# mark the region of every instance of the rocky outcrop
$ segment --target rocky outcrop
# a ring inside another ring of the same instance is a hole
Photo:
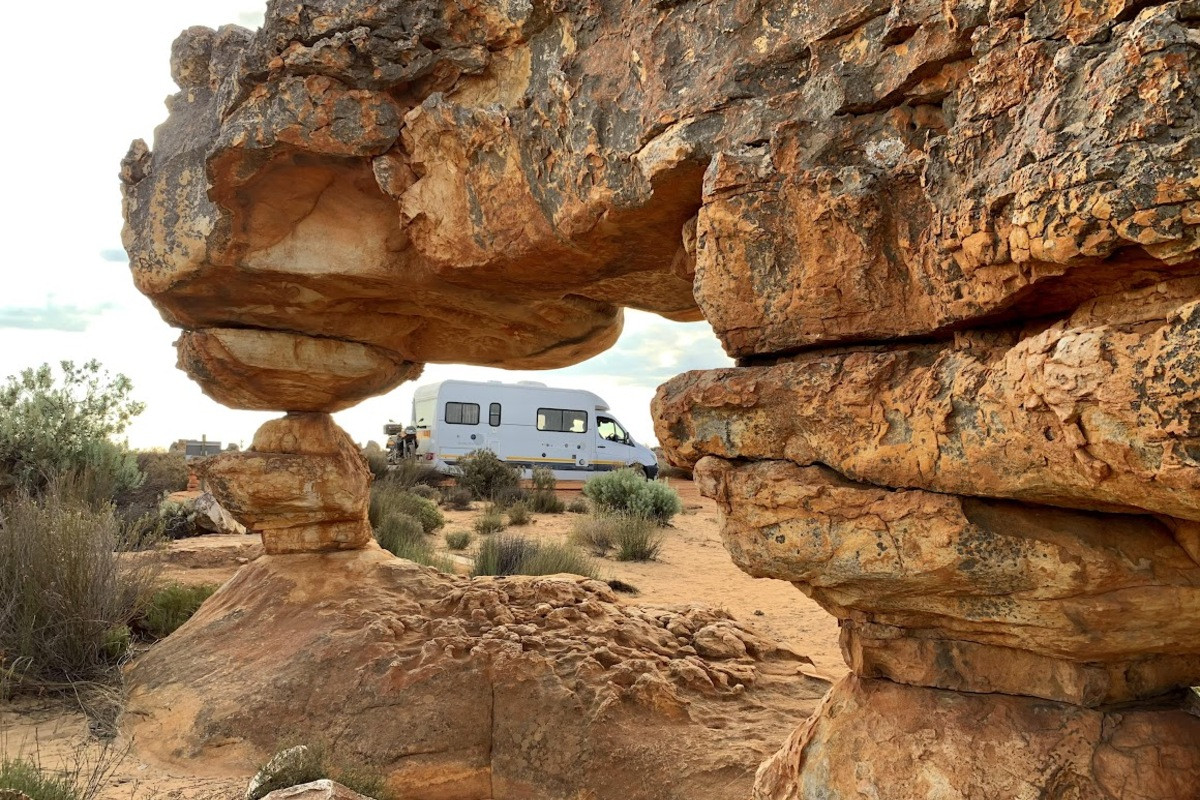
[[[168,764],[186,760],[241,768],[275,752],[281,742],[329,742],[343,755],[383,771],[394,794],[415,800],[595,797],[599,800],[742,799],[749,793],[756,768],[828,686],[801,673],[804,659],[710,609],[621,606],[605,584],[580,578],[462,578],[440,574],[372,548],[352,552],[261,557],[219,590],[180,630],[138,659],[127,673],[131,690],[124,720],[142,755]]]
[[[1200,588],[1200,386],[1195,377],[1200,288],[1200,14],[1196,0],[1067,2],[1063,0],[838,0],[830,3],[667,0],[499,3],[303,1],[270,5],[262,30],[190,28],[174,45],[171,70],[180,89],[151,149],[137,141],[121,166],[127,245],[136,284],[183,334],[179,362],[212,396],[232,406],[324,414],[413,377],[426,361],[542,368],[577,362],[615,342],[624,306],[710,322],[739,367],[678,377],[655,398],[658,436],[672,462],[691,467],[724,508],[729,549],[747,571],[791,580],[842,620],[844,654],[855,673],[760,775],[757,797],[1083,796],[1196,798],[1175,776],[1195,764],[1189,721],[1168,710],[1180,687],[1200,680],[1195,622]],[[270,553],[364,546],[365,468],[340,439],[289,416],[242,457],[221,456],[209,470],[221,501],[265,535]],[[552,715],[593,696],[555,671],[544,695],[503,689]],[[460,736],[419,751],[468,753],[448,774],[476,781],[477,741]],[[420,660],[410,660],[396,682],[426,680]],[[449,654],[426,653],[453,681]],[[656,678],[630,684],[662,697]],[[469,700],[484,689],[451,687]],[[949,743],[926,747],[934,729]]]
[[[252,530],[262,534],[265,552],[273,554],[352,549],[363,546],[373,538],[367,515],[371,474],[357,446],[327,413],[294,413],[265,424],[256,432],[251,448],[245,452],[223,453],[205,460],[199,467],[212,492],[228,510]]]

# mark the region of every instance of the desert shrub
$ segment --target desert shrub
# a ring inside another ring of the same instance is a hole
[[[116,551],[126,548],[127,535],[110,505],[97,510],[66,499],[51,485],[40,499],[23,495],[0,505],[0,653],[6,661],[24,663],[26,677],[32,680],[89,680],[102,677],[122,654],[113,652],[115,645],[127,635],[122,630],[137,616],[152,588],[155,572],[150,562],[122,562]]]
[[[557,496],[553,490],[539,489],[530,494],[529,504],[535,512],[540,513],[558,514],[563,512],[565,508],[564,502]]]
[[[584,485],[583,493],[595,506],[597,510],[605,512],[642,515],[663,524],[669,522],[670,518],[682,510],[682,504],[677,493],[664,483],[645,480],[631,469],[621,469],[593,478]]]
[[[386,481],[401,487],[411,487],[421,485],[439,486],[447,477],[428,463],[414,459],[405,459],[387,470]]]
[[[376,481],[382,480],[387,478],[389,474],[389,466],[387,454],[376,443],[372,442],[361,452],[364,458],[372,475]],[[375,444],[374,448],[370,448],[370,444]]]
[[[473,528],[476,533],[485,536],[503,531],[507,527],[502,513],[494,506],[489,506],[473,523]]]
[[[417,496],[437,503],[440,499],[440,493],[438,489],[432,486],[425,484],[418,484],[411,487],[410,492]]]
[[[411,516],[419,521],[427,534],[445,525],[445,519],[433,501],[413,494],[409,488],[387,481],[372,484],[368,514],[372,526],[377,528],[387,517],[395,514]]]
[[[472,575],[543,575],[569,573],[592,577],[596,575],[595,566],[585,554],[571,546],[552,543],[542,543],[519,536],[496,536],[483,541],[476,556]]]
[[[507,510],[508,521],[511,526],[524,526],[529,524],[532,520],[532,516],[529,505],[526,502],[522,501],[509,506]]]
[[[500,500],[501,492],[519,488],[520,470],[501,461],[491,450],[481,449],[472,452],[457,461],[458,485],[468,489],[476,499]]]
[[[81,800],[81,796],[74,783],[64,776],[44,771],[31,761],[6,759],[0,762],[0,790],[14,790],[34,800]]]
[[[431,543],[426,537],[420,522],[414,518],[400,514],[393,514],[386,518],[377,529],[375,534],[380,546],[397,556],[404,559],[449,573],[453,573],[453,566],[449,559],[436,554]]]
[[[259,800],[274,791],[325,779],[333,780],[357,793],[380,800],[393,800],[394,796],[387,788],[383,774],[367,765],[335,757],[325,744],[319,742],[283,751],[262,767],[246,796],[247,800]]]
[[[620,561],[646,561],[656,559],[664,543],[664,534],[651,518],[635,515],[615,515],[609,518],[614,526],[615,558]]]
[[[529,501],[529,492],[519,486],[509,486],[497,490],[490,498],[491,503],[501,509],[506,509],[515,504]]]
[[[553,491],[557,485],[556,479],[552,470],[545,467],[538,467],[532,470],[531,478],[534,489],[542,491]]]
[[[444,535],[447,546],[450,550],[460,551],[465,549],[470,545],[473,540],[472,534],[468,531],[462,530],[448,532]]]
[[[575,497],[566,507],[566,511],[575,514],[587,514],[590,510],[588,503],[583,497]]]
[[[454,510],[469,510],[473,497],[471,491],[463,487],[455,487],[445,490],[442,494],[442,505]]]
[[[200,532],[195,524],[194,512],[188,504],[168,500],[163,502],[159,507],[157,513],[159,528],[162,538],[173,540],[198,536]]]
[[[608,516],[589,516],[576,521],[569,536],[571,541],[596,556],[605,556],[612,550],[615,544],[615,527]]]
[[[165,638],[183,625],[218,588],[214,584],[188,585],[174,583],[159,589],[151,595],[145,608],[134,622],[133,627],[140,634],[147,638],[155,640]]]
[[[117,504],[122,507],[134,505],[149,509],[157,506],[166,494],[186,490],[188,486],[189,472],[184,454],[180,452],[165,452],[143,451],[135,453],[137,467],[144,477],[138,487],[117,497]]]
[[[73,362],[62,360],[58,377],[47,363],[8,378],[0,388],[0,491],[18,490],[36,494],[45,490],[54,480],[70,473],[88,473],[85,480],[92,482],[97,491],[107,492],[106,501],[137,486],[141,479],[135,460],[125,448],[111,443],[110,437],[120,434],[145,406],[130,399],[132,384],[124,375],[111,376],[94,360],[77,367]]]

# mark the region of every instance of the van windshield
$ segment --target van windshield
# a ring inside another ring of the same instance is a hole
[[[414,413],[413,426],[422,429],[431,427],[435,409],[436,398],[429,398],[414,402]]]
[[[597,430],[601,438],[615,442],[620,442],[628,444],[633,442],[628,434],[614,418],[597,415]]]

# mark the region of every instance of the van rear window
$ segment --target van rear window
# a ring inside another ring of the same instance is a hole
[[[480,408],[478,404],[473,403],[447,402],[445,408],[445,421],[450,424],[456,424],[477,425],[479,422]]]
[[[583,433],[587,432],[587,424],[588,416],[586,411],[574,410],[539,408],[537,412],[537,427],[539,431]]]

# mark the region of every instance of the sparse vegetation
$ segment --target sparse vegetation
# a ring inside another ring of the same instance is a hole
[[[432,545],[426,536],[421,521],[401,513],[392,513],[375,529],[375,536],[381,547],[399,557],[446,572],[453,572],[453,568],[447,559],[436,554]]]
[[[133,623],[133,628],[141,635],[154,640],[165,638],[183,625],[218,588],[214,584],[186,585],[175,583],[158,589],[151,596],[145,609]]]
[[[587,500],[582,497],[576,497],[567,505],[566,510],[567,512],[575,514],[587,514],[590,510]]]
[[[527,525],[532,522],[532,515],[529,506],[526,502],[522,501],[509,506],[507,510],[508,521],[510,525],[519,527]]]
[[[0,759],[0,797],[27,797],[31,800],[96,800],[112,781],[113,775],[128,754],[129,746],[115,747],[110,743],[104,743],[97,752],[83,744],[67,757],[61,768],[50,770],[40,765],[40,755],[36,750],[32,753],[12,758],[5,756]]]
[[[433,501],[435,503],[439,502],[441,496],[439,490],[433,486],[426,484],[418,484],[411,487],[410,492],[415,495],[422,498]]]
[[[503,531],[507,527],[503,515],[494,505],[490,505],[473,523],[474,532],[482,536],[486,536]]]
[[[150,596],[155,574],[148,562],[122,563],[116,552],[127,548],[127,534],[110,505],[96,510],[79,500],[67,498],[51,483],[40,498],[20,496],[0,505],[0,672],[19,662],[24,679],[32,682],[90,680],[102,678],[125,652],[121,644],[128,641],[128,626]]]
[[[615,527],[608,516],[589,516],[576,521],[572,529],[570,540],[577,545],[585,549],[593,555],[599,557],[605,556],[613,549],[615,541]]]
[[[563,512],[565,508],[564,502],[557,496],[553,490],[544,490],[540,489],[531,493],[529,503],[533,510],[538,513],[558,514]]]
[[[251,790],[247,795],[248,800],[258,800],[273,791],[324,779],[333,780],[360,794],[380,800],[394,800],[394,795],[387,789],[385,779],[380,772],[366,765],[335,757],[324,743],[315,743],[296,748],[287,758],[269,762],[259,772],[267,777]]]
[[[592,479],[584,485],[583,493],[593,503],[597,510],[603,512],[644,516],[665,526],[675,514],[682,510],[682,504],[677,492],[662,482],[645,480],[632,470],[622,469]]]
[[[541,491],[552,491],[556,489],[557,481],[551,469],[544,467],[538,467],[532,470],[531,479],[534,489]]]
[[[421,485],[438,486],[445,480],[445,476],[428,463],[414,459],[404,459],[400,463],[389,468],[386,472],[386,477],[382,480],[402,488],[406,488]]]
[[[416,518],[421,524],[424,532],[429,533],[445,525],[445,519],[433,501],[413,494],[409,488],[386,480],[372,485],[368,515],[373,528],[378,528],[387,517],[397,514]]]
[[[372,441],[362,450],[362,454],[367,463],[369,469],[376,481],[387,479],[389,472],[389,466],[387,454],[376,442]]]
[[[458,485],[470,490],[475,499],[499,501],[505,491],[519,489],[519,470],[504,463],[491,450],[481,449],[472,452],[457,462],[458,476]]]
[[[459,551],[464,550],[470,545],[473,540],[471,532],[463,530],[458,530],[445,533],[445,539],[447,546],[450,550]]]
[[[34,800],[82,800],[82,796],[73,783],[64,776],[43,771],[32,761],[6,759],[0,762],[0,790],[11,790]],[[0,792],[1,796],[8,796],[7,793]]]
[[[470,508],[473,497],[472,493],[468,489],[461,487],[453,487],[442,492],[442,505],[453,510],[463,511]]]
[[[595,556],[604,556],[615,550],[614,557],[620,561],[644,561],[656,559],[665,540],[661,529],[651,520],[638,515],[624,514],[609,514],[585,517],[577,521],[572,530],[571,541],[586,549]]]
[[[588,556],[570,545],[538,542],[522,536],[496,536],[483,540],[475,559],[474,576],[491,575],[546,575],[568,573],[596,578],[596,567]]]

